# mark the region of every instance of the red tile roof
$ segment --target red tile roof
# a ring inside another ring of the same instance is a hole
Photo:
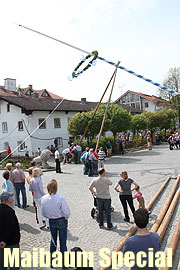
[[[152,100],[156,102],[167,102],[169,101],[160,98],[153,95],[152,96],[148,95],[142,93],[129,90],[131,92],[144,97]]]

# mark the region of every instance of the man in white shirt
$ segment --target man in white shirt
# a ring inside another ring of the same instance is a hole
[[[60,154],[58,150],[58,147],[57,147],[55,152],[55,156],[56,168],[56,173],[62,173],[60,165]]]
[[[62,254],[66,251],[67,251],[67,244],[66,246],[67,238],[67,233],[68,221],[67,221],[70,215],[70,211],[69,207],[64,198],[64,197],[59,194],[57,194],[58,185],[56,180],[52,179],[48,184],[47,186],[48,194],[44,195],[41,202],[42,208],[42,215],[47,218],[49,219],[49,223],[51,234],[50,253],[52,254],[56,251],[57,247],[57,234],[59,234],[60,248],[60,250]],[[57,267],[57,265],[54,265],[52,259],[52,267]],[[64,269],[64,264],[62,266]]]

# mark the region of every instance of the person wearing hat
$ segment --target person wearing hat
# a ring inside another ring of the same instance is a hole
[[[11,193],[6,191],[2,193],[1,192],[0,199],[1,203],[0,204],[0,270],[5,270],[8,268],[4,267],[4,248],[10,248],[11,250],[14,248],[19,248],[20,236],[20,229],[18,220],[15,213],[14,209],[12,209],[10,205],[12,204],[12,198],[14,194],[13,192]],[[19,269],[19,267],[13,267],[13,269]]]

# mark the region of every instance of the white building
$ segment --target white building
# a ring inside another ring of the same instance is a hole
[[[64,100],[51,116],[50,114],[61,101],[63,98],[49,92],[45,89],[41,90],[34,90],[31,84],[26,88],[16,90],[16,79],[5,79],[5,83],[4,86],[0,86],[0,150],[6,150],[9,144],[12,150],[17,148],[13,155],[24,156],[24,149],[25,145],[28,147],[29,155],[34,157],[37,153],[38,146],[42,150],[54,144],[56,138],[59,148],[63,149],[69,146],[68,142],[71,142],[72,137],[67,130],[67,126],[70,118],[77,113],[90,110],[95,107],[97,103],[91,102],[86,102],[86,98],[83,98],[79,101]],[[22,145],[21,143],[28,137],[28,138]],[[50,116],[45,122],[44,120],[50,115]],[[30,137],[30,135],[35,129],[35,131]],[[42,122],[44,123],[40,126],[39,126]]]
[[[152,96],[129,90],[128,91],[118,98],[115,102],[116,103],[120,105],[122,104],[131,106],[142,111],[144,111],[155,112],[164,108],[162,105],[162,103],[167,103],[165,104],[169,103],[165,100],[155,96]]]

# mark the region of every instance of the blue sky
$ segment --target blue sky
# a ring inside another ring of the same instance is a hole
[[[36,90],[46,89],[65,98],[77,100],[84,96],[91,101],[99,100],[114,70],[113,66],[98,60],[96,64],[77,78],[69,82],[68,78],[82,58],[83,53],[51,40],[26,30],[12,23],[13,22],[21,24],[47,34],[88,51],[98,50],[99,55],[114,62],[121,61],[121,65],[161,84],[169,69],[180,66],[180,37],[179,33],[180,25],[180,18],[179,14],[180,6],[180,0],[88,0],[30,0],[7,0],[0,3],[1,16],[0,21],[1,50],[0,85],[4,84],[4,78],[15,78],[21,87],[26,87],[31,83]],[[119,69],[112,97],[113,101],[129,89],[147,94],[157,95],[157,87]],[[108,100],[108,93],[104,99]]]

